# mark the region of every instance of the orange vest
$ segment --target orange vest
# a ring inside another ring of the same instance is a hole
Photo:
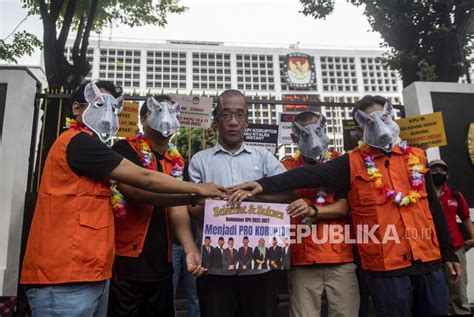
[[[312,237],[313,233],[311,230],[311,235],[303,238],[301,243],[293,243],[291,246],[291,265],[307,265],[318,264],[341,263],[353,262],[353,254],[351,245],[344,243],[314,242]],[[316,223],[316,235],[319,241],[323,241],[324,234],[324,230],[327,230],[326,237],[329,234],[328,225],[337,225],[342,226],[345,231],[345,226],[348,224],[347,217],[335,219],[318,219]],[[294,191],[298,197],[313,200],[316,196],[318,189],[308,188]],[[282,163],[288,171],[302,165],[299,160],[292,157],[283,159]],[[327,191],[326,203],[331,204],[335,202],[334,196],[334,192]],[[291,218],[292,225],[302,225],[303,216],[295,218]]]
[[[102,281],[111,278],[114,255],[114,218],[110,203],[110,189],[107,182],[99,182],[84,176],[79,176],[72,171],[67,163],[66,150],[71,139],[79,133],[83,132],[92,135],[91,131],[67,130],[60,135],[51,148],[45,163],[35,211],[33,218],[24,259],[21,277],[21,284],[57,284],[61,283]]]
[[[430,210],[425,186],[419,191],[422,197],[415,203],[400,207],[390,199],[386,199],[385,195],[376,187],[374,181],[370,179],[359,149],[349,152],[350,166],[350,181],[349,202],[353,224],[356,232],[361,229],[368,231],[375,225],[379,225],[374,235],[380,243],[375,243],[370,237],[367,244],[357,241],[363,269],[378,271],[388,271],[411,266],[412,260],[420,260],[424,262],[436,260],[441,258],[435,227]],[[390,188],[401,192],[405,195],[412,191],[409,180],[409,173],[406,162],[407,158],[397,146],[394,146],[390,157],[385,156],[382,152],[375,149],[369,148],[368,153],[374,156],[374,160],[379,172],[383,175],[382,182]],[[413,154],[420,158],[421,164],[426,167],[426,160],[424,154],[420,149],[412,148]],[[393,238],[395,230],[400,242],[388,238],[386,243],[382,243],[384,237]]]
[[[120,256],[137,257],[142,251],[150,222],[154,206],[150,205],[137,205],[127,201],[126,212],[124,216],[115,218],[116,233],[115,238],[116,254]],[[174,165],[173,160],[170,155],[168,148],[164,154],[164,159],[160,161],[163,173],[170,175]],[[135,151],[141,160],[143,157],[140,144],[135,137],[131,138],[127,138],[128,143]],[[167,226],[168,246],[168,260],[171,261],[171,238],[168,224]],[[152,163],[150,167],[151,170],[157,170],[157,162],[156,157],[152,150]],[[165,219],[167,225],[168,223],[168,210],[165,208]]]

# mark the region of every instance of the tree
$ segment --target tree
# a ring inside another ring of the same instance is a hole
[[[178,150],[181,154],[185,160],[188,165],[189,163],[189,158],[196,153],[204,149],[214,146],[217,142],[217,132],[214,126],[208,129],[192,128],[180,128],[172,140],[175,144]],[[191,147],[192,151],[193,152],[189,153],[189,144],[191,140]]]
[[[132,27],[137,27],[145,25],[156,25],[162,27],[167,23],[166,16],[170,13],[180,13],[188,9],[179,5],[177,0],[162,0],[158,2],[150,0],[116,0],[112,1],[102,0],[83,0],[79,1],[73,0],[23,0],[24,7],[28,9],[30,14],[40,14],[44,30],[43,36],[45,71],[50,89],[58,89],[62,87],[66,89],[73,89],[80,85],[91,69],[86,57],[91,32],[100,33],[103,28],[113,23],[118,23]],[[72,49],[72,64],[65,58],[65,46],[72,29],[74,33],[74,43]]]
[[[43,45],[45,72],[50,90],[57,91],[65,90],[72,91],[80,85],[91,70],[91,66],[87,60],[87,50],[89,46],[89,39],[92,32],[100,33],[105,27],[113,23],[117,23],[132,27],[137,27],[145,25],[155,25],[162,27],[167,24],[166,16],[170,13],[180,13],[188,9],[179,5],[177,0],[79,0],[22,0],[24,7],[28,9],[29,13],[40,15],[43,23]],[[56,139],[59,132],[58,128],[64,126],[66,111],[69,105],[62,106],[62,100],[56,99],[50,99],[42,104],[44,112],[42,119],[43,124],[42,137],[42,150],[36,159],[43,164],[51,146]],[[71,33],[74,39],[72,50],[72,64],[68,61],[65,55],[66,42]],[[42,169],[42,165],[35,170],[35,178],[40,177],[39,173]]]
[[[418,80],[424,80],[457,82],[464,71],[464,63],[462,53],[466,56],[470,55],[471,49],[469,45],[470,35],[458,39],[457,34],[463,23],[474,8],[474,1],[470,0],[347,0],[357,6],[365,5],[364,13],[367,17],[373,30],[380,33],[384,41],[381,45],[390,49],[389,53],[384,55],[383,61],[387,66],[400,72],[403,80],[404,87]],[[324,18],[334,11],[334,0],[300,0],[303,6],[302,13],[317,18]]]
[[[7,43],[6,40],[0,40],[0,59],[8,62],[17,63],[17,58],[27,55],[31,56],[31,55],[36,47],[41,47],[41,42],[35,35],[22,31],[14,34],[14,37],[12,43]]]

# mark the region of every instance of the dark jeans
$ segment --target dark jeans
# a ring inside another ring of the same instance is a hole
[[[110,294],[108,310],[108,316],[112,317],[119,316],[145,316],[174,317],[173,286],[172,279],[170,278],[160,282],[142,282],[119,279],[111,279]]]
[[[396,277],[376,277],[366,273],[366,279],[374,304],[377,316],[399,316],[403,317],[410,316],[436,316],[448,314],[448,293],[444,268],[438,270],[430,273],[417,275]]]
[[[273,317],[277,301],[277,289],[273,272],[269,272],[263,274],[243,276],[227,276],[209,275],[197,279],[197,286],[201,316],[206,317]]]

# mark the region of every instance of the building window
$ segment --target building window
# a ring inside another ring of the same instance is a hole
[[[197,53],[193,53],[193,65],[198,66],[193,68],[193,88],[198,89],[216,89],[216,87],[222,87],[217,89],[231,89],[231,79],[230,54],[220,53],[212,53],[201,52]],[[213,74],[223,75],[225,76],[203,76],[203,74],[209,74]],[[196,76],[198,76],[199,80],[195,80]]]
[[[175,51],[171,52],[165,51],[147,51],[147,80],[146,85],[147,89],[159,91],[164,88],[186,89],[186,53]],[[161,68],[161,65],[173,65],[169,66]],[[192,66],[195,66],[194,62]]]

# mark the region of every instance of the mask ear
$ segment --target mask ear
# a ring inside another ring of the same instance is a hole
[[[176,115],[179,115],[180,113],[180,108],[181,108],[179,104],[177,103],[175,103],[175,109]]]
[[[123,96],[121,96],[117,98],[116,97],[115,102],[116,106],[118,110],[119,113],[121,111],[123,106],[124,100]]]
[[[292,131],[295,135],[299,136],[301,132],[301,131],[305,128],[298,123],[299,122],[293,121],[292,124]]]
[[[391,103],[387,102],[384,104],[383,111],[388,115],[392,115],[393,107]]]
[[[355,119],[359,126],[365,126],[366,121],[368,118],[368,116],[364,111],[358,110],[355,113]]]
[[[326,121],[327,121],[326,117],[322,115],[320,115],[320,116],[317,123],[319,124],[322,129],[325,129],[326,125]]]
[[[151,96],[147,98],[147,107],[149,111],[152,111],[155,106],[159,104],[158,103],[156,99],[152,96]]]
[[[95,84],[96,83],[91,83],[87,84],[84,90],[84,95],[86,102],[90,104],[94,104],[97,102],[102,103],[106,102],[105,101],[102,95],[102,94],[98,88]]]

